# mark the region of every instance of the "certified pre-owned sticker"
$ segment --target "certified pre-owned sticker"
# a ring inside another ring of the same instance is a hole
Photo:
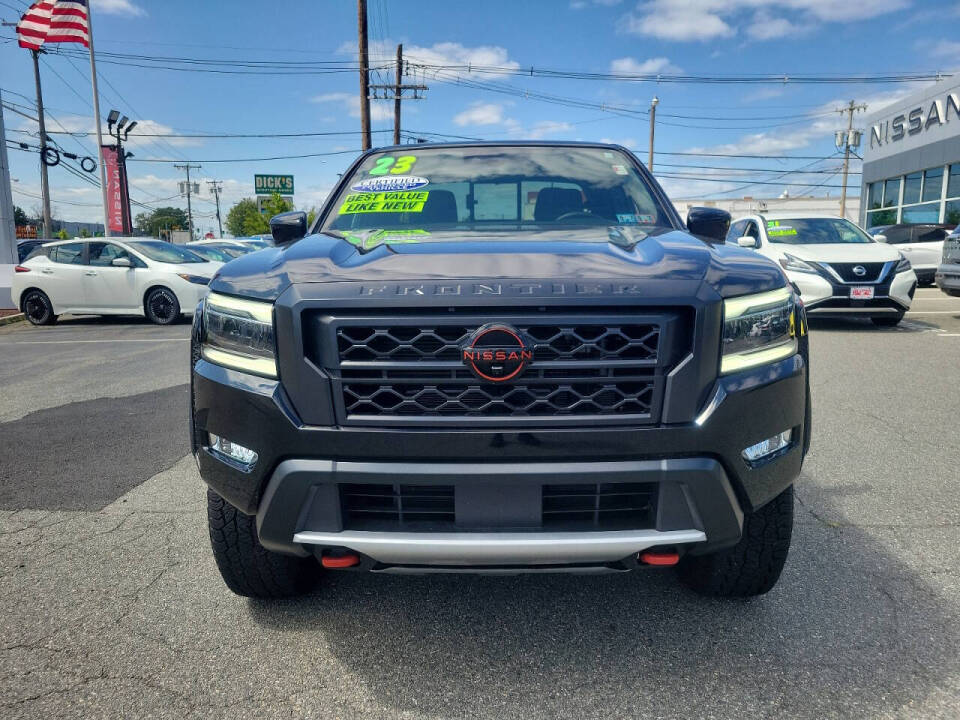
[[[356,192],[383,192],[406,191],[417,189],[429,185],[429,180],[423,177],[406,175],[388,175],[384,176],[368,178],[352,185],[351,189]]]

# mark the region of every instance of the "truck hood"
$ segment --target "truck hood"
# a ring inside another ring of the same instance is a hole
[[[286,247],[265,249],[237,259],[223,267],[211,284],[211,291],[273,301],[293,283],[427,283],[495,280],[501,282],[540,280],[555,282],[627,283],[641,289],[644,295],[665,296],[695,295],[705,283],[723,298],[782,287],[787,280],[777,265],[753,251],[704,241],[681,230],[659,229],[649,234],[630,227],[588,228],[536,232],[524,231],[520,241],[505,233],[457,231],[381,236],[376,244],[352,238],[353,242],[326,234],[311,235]]]
[[[783,243],[770,244],[772,248],[779,252],[781,256],[785,253],[801,259],[819,262],[883,262],[899,260],[901,253],[894,247],[883,243],[874,242],[868,243],[799,244],[795,245]]]

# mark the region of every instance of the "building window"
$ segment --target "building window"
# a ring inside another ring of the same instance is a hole
[[[884,192],[883,196],[882,207],[894,207],[899,205],[899,197],[901,177],[887,179],[884,183]]]
[[[872,210],[881,208],[883,184],[880,182],[874,182],[869,185],[868,190],[868,209]]]
[[[947,192],[947,198],[953,198],[960,197],[960,164],[955,164],[950,166],[949,172]]]
[[[908,205],[920,202],[921,196],[922,172],[916,172],[905,176],[903,191],[903,204]]]
[[[934,201],[939,201],[941,197],[943,178],[943,167],[939,167],[924,170],[924,178],[922,198],[923,202]]]

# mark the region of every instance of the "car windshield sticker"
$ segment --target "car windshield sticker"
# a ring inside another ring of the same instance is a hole
[[[621,164],[613,164],[611,167],[616,174],[621,175],[627,175],[628,172],[625,166]]]
[[[376,192],[399,191],[408,191],[423,187],[429,184],[429,180],[426,178],[408,175],[388,175],[383,177],[369,178],[365,179],[352,185],[351,189],[356,192]]]
[[[636,224],[638,221],[636,214],[617,214],[616,217],[618,224]]]
[[[354,214],[384,212],[422,212],[429,195],[427,191],[415,191],[413,192],[393,192],[353,193],[346,196],[338,212],[340,214]]]
[[[644,224],[653,224],[654,220],[653,216],[648,214],[641,214],[636,216],[638,222]]]
[[[415,243],[430,237],[430,232],[420,229],[411,230],[379,230],[356,232],[344,232],[344,239],[364,250],[368,250],[382,244],[398,244]]]
[[[369,170],[369,175],[377,176],[388,174],[403,174],[409,172],[412,167],[417,160],[417,156],[406,155],[396,158],[389,156],[382,157],[377,159],[373,168]]]
[[[772,237],[791,236],[797,235],[797,230],[791,226],[785,225],[781,225],[779,220],[771,220],[767,222],[768,236]]]

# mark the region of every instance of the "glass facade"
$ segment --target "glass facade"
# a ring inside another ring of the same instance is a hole
[[[903,176],[894,177],[872,183],[867,186],[867,203],[865,221],[865,228],[902,223],[937,223],[960,224],[960,163],[930,168]]]

